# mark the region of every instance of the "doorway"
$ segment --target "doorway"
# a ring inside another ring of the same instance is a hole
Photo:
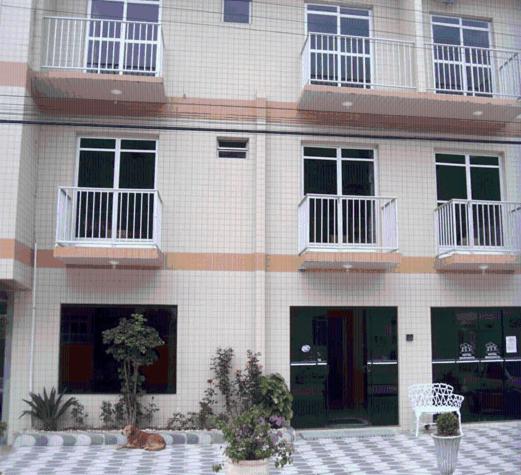
[[[398,373],[397,350],[397,313],[395,308],[348,308],[292,307],[291,316],[291,390],[294,397],[293,427],[363,427],[371,425],[393,425],[398,423]]]

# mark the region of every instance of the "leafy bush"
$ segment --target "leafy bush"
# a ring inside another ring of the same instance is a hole
[[[452,413],[445,413],[438,416],[436,420],[437,432],[437,436],[446,436],[444,437],[456,436],[460,434],[459,427],[459,423],[458,419],[456,415]]]
[[[73,397],[63,401],[64,393],[57,394],[57,390],[53,387],[49,394],[45,388],[43,390],[43,395],[34,393],[30,393],[30,400],[22,400],[30,406],[30,410],[24,410],[20,416],[29,415],[40,422],[42,429],[48,431],[57,431],[59,420],[65,415],[66,411],[74,405],[78,401]]]
[[[3,438],[7,430],[7,424],[5,422],[1,421],[0,422],[0,438]]]
[[[142,314],[133,314],[130,319],[122,318],[116,327],[103,332],[103,342],[108,346],[107,353],[112,355],[119,364],[118,372],[121,383],[121,391],[125,420],[125,424],[138,424],[139,412],[142,408],[139,400],[143,393],[142,387],[145,379],[141,372],[142,367],[153,364],[158,358],[155,348],[164,344],[157,331],[152,327],[146,325],[147,319]]]
[[[291,456],[293,451],[293,447],[288,441],[284,439],[281,431],[274,431],[264,415],[264,411],[257,406],[253,406],[236,417],[231,418],[228,422],[219,424],[223,432],[224,439],[228,444],[225,449],[225,453],[228,458],[234,462],[246,460],[259,460],[273,458],[277,468],[282,467],[292,461]]]
[[[83,404],[76,400],[71,404],[71,409],[70,413],[73,421],[73,427],[76,429],[83,429],[87,427],[86,420],[88,418],[88,414],[85,412],[85,408]]]
[[[126,425],[125,411],[124,406],[124,401],[122,397],[115,403],[103,400],[100,413],[100,419],[102,423],[103,428],[108,429],[118,429]]]
[[[291,420],[293,415],[292,406],[293,398],[283,377],[279,374],[272,374],[265,376],[261,376],[260,381],[260,405],[269,419],[270,420],[278,420],[278,418],[282,418],[287,421]]]

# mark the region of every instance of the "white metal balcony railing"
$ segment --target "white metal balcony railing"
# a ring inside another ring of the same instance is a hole
[[[435,212],[435,228],[437,235],[438,255],[460,251],[467,252],[502,253],[521,253],[521,203],[489,201],[452,200],[439,206]]]
[[[319,84],[337,86],[346,86],[364,88],[387,88],[414,89],[416,85],[415,59],[415,43],[399,40],[316,33],[308,33],[302,52],[303,86],[310,84]]]
[[[521,97],[521,63],[519,51],[510,50],[437,44],[428,45],[432,53],[426,55],[427,65],[427,72],[431,68],[429,89],[439,93],[460,94],[479,96],[513,97],[514,98]]]
[[[154,246],[160,247],[161,238],[162,202],[158,190],[92,188],[62,187],[58,189],[56,240],[57,244],[65,246],[86,245],[94,245],[105,246],[109,245]]]
[[[76,70],[93,73],[128,74],[152,76],[160,76],[162,67],[163,40],[161,24],[157,23],[100,19],[73,18],[63,17],[44,17],[43,21],[42,42],[42,69]]]
[[[299,204],[298,213],[299,239],[299,254],[308,249],[335,250],[367,250],[387,252],[392,252],[398,250],[397,211],[397,204],[396,199],[390,198],[367,196],[354,196],[320,195],[311,194],[305,196]]]

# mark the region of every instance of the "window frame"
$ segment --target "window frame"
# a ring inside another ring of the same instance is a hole
[[[437,166],[439,165],[444,166],[465,168],[466,188],[466,192],[467,196],[466,201],[481,201],[479,200],[472,200],[471,168],[481,168],[498,169],[499,173],[499,183],[500,199],[497,203],[504,201],[504,182],[503,165],[504,161],[501,153],[479,152],[475,152],[471,153],[451,150],[444,150],[442,151],[434,151],[433,157],[434,159],[434,168],[435,178],[436,206],[438,207],[452,200],[439,200],[437,192],[438,186],[438,181]],[[460,164],[452,163],[438,163],[436,157],[439,155],[458,155],[465,158],[465,162]],[[478,165],[470,163],[470,158],[475,156],[497,158],[498,162],[498,165]]]
[[[347,5],[336,5],[312,3],[306,3],[304,10],[305,20],[304,18],[306,36],[310,34],[308,21],[309,7],[312,6],[336,8],[336,11],[322,11],[310,12],[321,15],[335,16],[337,20],[337,28],[336,35],[347,36],[351,35],[341,35],[341,18],[367,19],[369,28],[369,39],[373,38],[374,33],[373,18],[373,9],[367,6],[361,7],[351,7]],[[341,13],[341,8],[350,8],[359,10],[363,10],[368,12],[367,16],[356,15]],[[371,66],[373,66],[372,61],[371,62]]]
[[[221,136],[216,137],[216,158],[220,160],[248,160],[250,155],[250,137],[239,137],[235,136],[231,137]],[[226,141],[245,141],[246,145],[245,148],[236,149],[228,147],[220,147],[219,143],[221,140]],[[220,157],[220,151],[240,152],[244,151],[245,155],[244,157]]]
[[[154,309],[173,309],[172,315],[176,320],[176,328],[175,365],[176,371],[174,384],[175,392],[147,392],[146,394],[152,396],[175,396],[179,394],[179,305],[175,304],[170,305],[166,304],[153,305],[153,304],[114,304],[70,303],[64,303],[62,302],[59,307],[58,357],[58,377],[57,388],[66,387],[61,379],[62,338],[62,330],[63,308],[68,307],[110,308],[111,307],[116,308],[145,309],[149,308]],[[83,392],[72,391],[68,394],[76,397],[101,396],[106,397],[119,396],[119,392],[109,393],[111,392],[97,392],[90,390]]]
[[[301,143],[301,173],[300,182],[301,180],[300,190],[301,200],[307,196],[304,191],[305,163],[305,159],[327,160],[336,161],[337,194],[333,196],[351,196],[342,194],[342,161],[348,161],[373,162],[374,192],[373,197],[379,197],[378,148],[375,146],[362,146],[355,144],[344,144],[340,145],[334,144],[323,144]],[[336,149],[336,157],[305,156],[304,149],[307,147],[331,149]],[[365,150],[369,150],[373,152],[373,159],[350,158],[342,157],[342,149]]]
[[[154,187],[151,189],[143,189],[139,191],[157,191],[157,183],[159,148],[159,140],[156,138],[132,137],[120,137],[88,135],[78,135],[76,139],[76,159],[75,170],[74,187],[79,188],[79,184],[80,161],[81,151],[97,151],[114,152],[114,170],[113,187],[108,189],[119,190],[128,190],[128,188],[120,188],[119,185],[120,170],[121,156],[121,152],[139,152],[152,153],[155,155],[154,164]],[[104,140],[115,140],[115,149],[100,149],[88,147],[81,148],[81,139]],[[124,140],[137,140],[155,142],[155,150],[122,149],[121,145]]]
[[[225,4],[226,0],[222,0],[221,5],[221,22],[227,24],[225,23],[229,23],[235,25],[251,25],[253,21],[253,0],[247,0],[249,5],[248,14],[248,22],[228,21],[225,20]]]

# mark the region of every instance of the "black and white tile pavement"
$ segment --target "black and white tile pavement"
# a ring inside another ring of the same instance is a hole
[[[20,447],[3,454],[0,459],[0,472],[5,475],[84,474],[167,474],[172,475],[213,474],[212,466],[223,461],[221,445],[187,445],[168,446],[164,451],[154,453],[132,450],[118,450],[112,446],[34,447]],[[433,444],[431,437],[425,434],[417,438],[407,433],[399,433],[394,435],[384,436],[345,437],[336,439],[297,440],[293,464],[280,471],[272,468],[272,473],[281,475],[392,474],[437,474]],[[521,474],[521,423],[493,423],[485,425],[467,425],[461,445],[457,474],[464,475],[493,475]]]

